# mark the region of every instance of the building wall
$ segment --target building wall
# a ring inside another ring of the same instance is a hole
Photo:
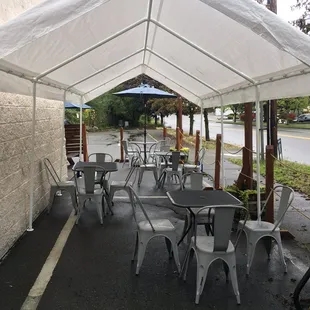
[[[31,153],[32,103],[31,97],[0,93],[0,258],[5,254],[19,237],[24,233],[28,226],[29,208],[30,167]],[[58,172],[60,168],[61,132],[61,128],[63,125],[63,102],[37,99],[36,121],[35,156],[35,185],[34,200],[35,204],[33,213],[35,219],[47,205],[49,197],[49,184],[47,181],[46,173],[43,167],[42,158],[49,157]],[[1,0],[0,5],[0,23],[5,21],[19,14],[24,10],[40,2],[39,0]],[[66,173],[66,162],[64,159],[64,173]]]

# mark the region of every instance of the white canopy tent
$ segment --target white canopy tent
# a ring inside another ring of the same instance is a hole
[[[245,102],[255,101],[258,114],[260,100],[310,95],[310,38],[252,0],[133,0],[129,1],[117,0],[47,0],[0,27],[0,91],[33,96],[33,141],[34,143],[35,123],[36,97],[77,102],[89,101],[119,84],[142,73],[146,74],[169,87],[194,103],[203,107],[210,107]],[[31,171],[29,230],[32,230],[33,185],[34,162],[32,162]],[[257,151],[259,151],[259,115],[257,116]],[[258,206],[260,197],[258,192]]]

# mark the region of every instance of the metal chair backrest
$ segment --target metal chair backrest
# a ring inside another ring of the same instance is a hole
[[[107,153],[93,153],[89,155],[88,159],[91,163],[92,161],[95,162],[113,162],[113,158],[111,154]]]
[[[263,207],[261,211],[261,215],[262,214],[268,204],[269,199],[271,199],[271,194],[273,193],[280,197],[279,207],[275,220],[273,232],[278,226],[280,226],[286,213],[288,209],[291,205],[294,199],[294,191],[291,187],[278,185],[280,186],[275,186],[269,194]],[[280,196],[278,193],[277,193],[277,189],[282,189]]]
[[[204,147],[200,149],[199,154],[198,156],[200,165],[203,164],[204,159],[206,151],[206,150]]]
[[[227,251],[231,235],[234,216],[237,209],[244,212],[244,220],[242,229],[239,232],[235,243],[235,247],[237,246],[241,232],[242,232],[248,217],[248,211],[245,207],[233,205],[220,205],[216,206],[210,206],[202,208],[197,212],[196,217],[197,219],[200,212],[207,212],[204,210],[209,209],[207,210],[214,209],[214,247],[213,252],[225,252]],[[196,245],[197,229],[197,223],[195,223],[195,243]]]
[[[43,160],[45,168],[46,168],[47,176],[48,181],[50,184],[51,185],[57,185],[59,188],[59,184],[61,181],[59,177],[52,164],[48,158],[44,158]],[[51,183],[50,176],[51,176],[54,182],[54,184]]]
[[[203,182],[204,174],[202,173],[197,173],[193,172],[195,173],[187,173],[182,176],[181,184],[181,188],[182,190],[187,189],[185,186],[186,181],[189,177],[190,182],[189,186],[190,185],[189,189],[192,190],[202,190],[203,188]]]
[[[172,157],[171,163],[172,171],[178,171],[179,164],[180,160],[180,152],[178,151],[173,151],[172,154],[171,159]]]
[[[128,151],[128,141],[124,140],[122,142],[124,151],[127,156],[129,152]]]
[[[94,165],[92,166],[83,167],[82,171],[83,175],[82,179],[78,178],[78,174],[76,170],[73,176],[75,176],[75,180],[77,191],[79,194],[83,193],[80,189],[84,188],[86,194],[94,194],[95,189],[96,175],[96,171],[100,170],[101,166]],[[83,187],[81,185],[81,181],[83,181]]]
[[[141,201],[137,194],[131,186],[130,187],[130,193],[132,201],[134,205],[133,211],[134,215],[134,218],[137,224],[138,224],[138,222],[136,216],[137,205],[139,206],[146,219],[149,223],[154,233],[155,231],[154,227],[146,211],[145,210]]]
[[[136,158],[135,156],[132,162],[132,166],[131,166],[129,171],[127,175],[125,180],[125,184],[124,187],[127,187],[130,180],[135,170],[138,171],[136,168],[138,167],[141,161],[141,158],[137,156]],[[136,180],[136,175],[135,178]],[[135,181],[134,179],[134,181],[133,184]]]

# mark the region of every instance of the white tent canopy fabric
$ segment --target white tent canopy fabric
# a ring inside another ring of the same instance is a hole
[[[140,0],[125,1],[119,0],[47,0],[0,27],[0,58],[1,80],[0,91],[32,95],[31,81],[38,76],[37,96],[51,99],[62,100],[64,90],[68,88],[72,91],[67,93],[67,100],[79,102],[78,96],[84,95],[86,101],[90,100],[132,77],[144,73],[164,84],[196,104],[204,103],[204,107],[220,105],[220,93],[224,104],[255,101],[255,85],[260,85],[260,100],[307,95],[310,93],[310,38],[306,36],[253,0],[156,0],[152,1]],[[22,76],[30,81],[23,81],[15,76]]]
[[[259,101],[263,100],[310,95],[310,38],[252,0],[89,0],[47,0],[14,19],[0,26],[0,91],[33,96],[32,159],[31,166],[29,230],[32,231],[32,215],[34,191],[34,152],[36,97],[82,103],[96,97],[127,80],[144,73],[164,84],[190,101],[205,108],[252,101],[256,101],[256,110],[257,170],[259,171],[259,152],[260,148],[259,121]],[[260,213],[260,187],[257,191],[258,213]],[[224,175],[224,166],[222,161],[222,178]],[[260,184],[259,173],[256,184]]]

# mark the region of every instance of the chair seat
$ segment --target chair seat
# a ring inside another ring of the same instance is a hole
[[[144,168],[148,169],[149,167],[149,169],[153,168],[157,168],[156,164],[150,163],[148,164],[144,164],[140,165],[140,168]]]
[[[93,193],[86,193],[85,188],[83,188],[79,187],[79,194],[82,195],[102,195],[103,191],[102,193],[102,188],[95,188]]]
[[[127,182],[127,186],[126,183],[126,181],[112,181],[110,187],[125,187],[126,184],[126,187],[133,186],[133,183],[131,182]]]
[[[169,219],[152,219],[151,221],[155,231],[159,232],[170,231],[174,231],[175,229],[175,228]],[[152,231],[152,228],[149,222],[147,221],[142,221],[138,223],[138,226],[139,230],[146,231]]]
[[[184,168],[187,169],[197,169],[200,167],[198,165],[190,164],[184,164]]]
[[[196,239],[196,248],[200,251],[208,253],[216,253],[216,251],[214,251],[214,237],[212,236],[197,236]],[[231,241],[229,241],[227,251],[226,249],[226,253],[233,253],[235,250],[234,246]],[[192,237],[192,242],[195,242],[195,237]]]
[[[258,231],[262,232],[267,231],[272,231],[274,228],[274,224],[268,222],[262,221],[261,220],[260,225],[258,221],[247,221],[244,228],[245,229],[252,231]],[[243,225],[244,221],[239,221],[239,224],[242,225]],[[278,226],[275,230],[275,231],[279,231],[280,229]]]
[[[167,172],[177,172],[175,173],[180,172],[181,174],[182,171],[182,167],[178,167],[178,170],[173,170],[171,169],[173,168],[169,167],[165,169]]]
[[[75,182],[73,181],[63,181],[58,183],[59,187],[70,187],[74,186],[75,188]]]

